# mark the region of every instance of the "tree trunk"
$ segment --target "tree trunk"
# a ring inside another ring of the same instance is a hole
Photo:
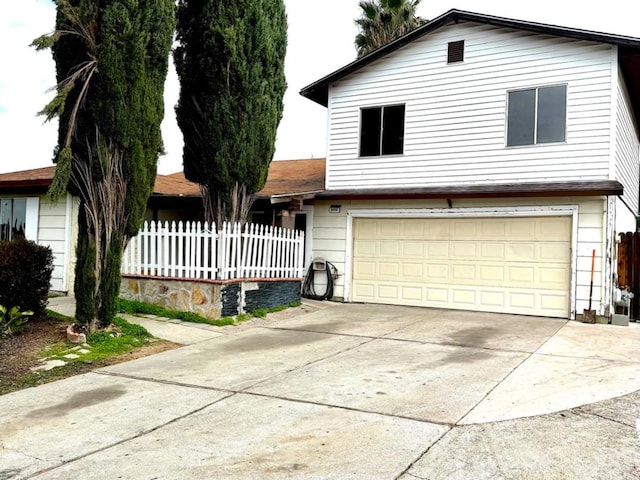
[[[245,184],[239,184],[236,182],[231,193],[231,206],[227,205],[223,200],[221,195],[219,195],[205,184],[200,184],[200,188],[205,211],[205,219],[210,225],[214,223],[219,226],[224,222],[243,225],[247,222],[251,207],[255,200],[255,194],[247,192],[247,188]]]

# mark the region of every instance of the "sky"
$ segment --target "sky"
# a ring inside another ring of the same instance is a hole
[[[50,166],[56,139],[57,121],[46,123],[37,114],[53,96],[51,89],[55,83],[55,66],[49,51],[36,52],[30,45],[33,39],[54,29],[55,9],[52,0],[0,0],[0,173]],[[359,15],[358,0],[285,0],[288,18],[288,46],[285,66],[288,88],[284,98],[283,118],[278,129],[274,160],[281,160],[324,157],[326,152],[326,109],[298,95],[302,88],[354,60],[357,54],[353,43],[357,30],[354,21]],[[633,0],[609,0],[605,2],[588,2],[572,0],[539,0],[535,2],[496,0],[422,0],[417,13],[424,18],[433,19],[453,8],[504,17],[617,34],[640,37],[640,4]],[[158,161],[158,173],[167,174],[182,170],[182,137],[175,119],[174,107],[180,94],[178,79],[171,61],[165,88],[165,118],[162,125],[163,138],[166,152]]]

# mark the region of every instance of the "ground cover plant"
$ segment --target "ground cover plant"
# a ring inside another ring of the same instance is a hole
[[[67,342],[66,328],[75,320],[47,309],[44,313],[26,323],[22,332],[0,338],[0,395],[61,379],[90,371],[94,369],[134,359],[180,346],[163,340],[154,339],[144,328],[116,317],[112,331],[100,331],[88,336],[86,347]],[[32,370],[54,360],[58,360],[65,363],[49,370]],[[70,359],[64,355],[78,356]],[[79,350],[86,350],[85,354]]]

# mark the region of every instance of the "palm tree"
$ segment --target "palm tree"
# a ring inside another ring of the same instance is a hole
[[[416,15],[416,9],[421,0],[363,0],[358,4],[362,10],[362,16],[354,21],[360,29],[355,41],[358,59],[394,40],[425,23],[427,21]]]

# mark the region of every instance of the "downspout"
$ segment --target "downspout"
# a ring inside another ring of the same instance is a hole
[[[612,196],[607,196],[604,202],[605,210],[603,217],[605,231],[603,236],[602,257],[602,313],[606,318],[610,317],[612,311],[613,287],[613,261],[615,257],[614,250],[616,246],[615,235],[615,218],[616,198]]]

